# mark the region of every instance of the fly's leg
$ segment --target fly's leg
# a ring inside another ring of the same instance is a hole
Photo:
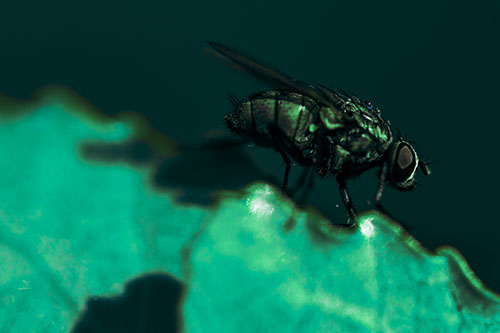
[[[397,219],[382,206],[380,200],[381,202],[384,186],[386,181],[388,169],[387,163],[385,162],[384,162],[379,172],[379,183],[377,191],[375,197],[375,205],[379,211],[390,217],[391,219],[399,221],[398,223],[404,227],[407,231],[408,231],[412,230],[410,226],[404,223],[403,223]]]
[[[287,193],[288,185],[288,180],[290,171],[293,164],[292,160],[290,159],[289,155],[296,161],[301,165],[310,165],[311,161],[303,156],[303,154],[287,140],[284,134],[278,127],[274,125],[269,125],[268,130],[271,136],[273,144],[275,148],[281,155],[283,159],[286,164],[284,179],[282,188],[282,192],[285,194]]]
[[[292,163],[290,159],[287,154],[280,150],[281,151],[279,151],[284,160],[286,164],[286,166],[283,183],[282,188],[282,192],[283,194],[287,194],[288,186],[288,182],[289,174],[291,169]]]
[[[345,177],[339,173],[338,175],[337,173],[337,181],[339,188],[341,197],[349,215],[349,225],[353,227],[356,216],[356,212],[354,207],[349,193],[346,186]]]
[[[278,144],[283,151],[285,152],[292,158],[301,166],[309,166],[313,164],[312,159],[304,156],[302,151],[295,146],[293,144],[286,136],[281,129],[274,125],[269,125],[268,130],[273,140],[273,143]]]
[[[379,171],[379,182],[377,190],[375,197],[375,205],[379,211],[393,218],[391,214],[381,205],[381,201],[384,187],[387,175],[387,170],[388,170],[386,161],[385,161]]]
[[[379,205],[382,198],[384,187],[386,181],[387,171],[387,164],[385,161],[379,171],[379,182],[377,190],[375,197],[375,205]]]
[[[287,194],[288,185],[288,181],[290,170],[291,170],[292,162],[291,160],[277,140],[273,135],[273,142],[277,151],[279,152],[283,159],[286,165],[283,183],[282,188],[282,192],[283,194]]]
[[[289,174],[291,169],[292,163],[291,159],[290,159],[285,150],[286,149],[283,144],[281,138],[280,140],[279,132],[276,131],[275,127],[270,126],[269,129],[273,143],[275,149],[279,152],[283,159],[286,165],[286,166],[283,183],[282,188],[282,192],[283,194],[287,194]]]

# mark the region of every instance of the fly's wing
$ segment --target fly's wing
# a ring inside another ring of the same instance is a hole
[[[344,103],[350,99],[351,101],[356,103],[360,105],[363,103],[359,97],[353,93],[352,92],[348,92],[344,90],[339,88],[335,88],[331,89],[319,83],[315,82],[314,84],[317,89],[319,90],[332,101],[336,101],[338,103]]]
[[[296,80],[285,74],[252,58],[222,44],[213,42],[207,42],[215,50],[215,54],[222,58],[230,61],[239,69],[248,73],[262,81],[276,88],[283,88],[295,91],[318,101],[327,106],[335,108],[335,101],[331,100],[322,90],[314,86],[298,80]]]
[[[324,87],[316,85],[312,85],[296,80],[285,74],[250,57],[219,43],[211,42],[207,42],[213,49],[215,54],[221,58],[230,61],[239,69],[248,73],[266,83],[277,88],[283,88],[300,93],[313,99],[326,106],[326,108],[321,108],[319,115],[322,122],[327,130],[335,130],[344,127],[345,119],[343,112],[338,110],[336,105],[341,101],[338,96],[330,90]]]

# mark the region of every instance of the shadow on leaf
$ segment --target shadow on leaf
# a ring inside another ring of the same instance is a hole
[[[178,306],[183,287],[180,282],[165,274],[155,274],[142,277],[129,282],[125,287],[125,292],[117,297],[106,298],[102,297],[90,299],[87,303],[87,308],[73,329],[72,333],[103,332],[115,333],[138,332],[178,332],[182,325],[179,314]]]
[[[84,158],[110,162],[124,162],[133,165],[151,165],[153,171],[151,179],[155,186],[180,192],[178,199],[183,202],[207,205],[212,202],[212,193],[221,190],[237,190],[258,179],[281,187],[280,181],[270,173],[261,170],[248,155],[240,148],[231,147],[226,149],[211,146],[207,144],[207,149],[195,149],[166,156],[158,153],[149,145],[138,140],[130,140],[122,143],[86,142],[81,145],[81,153]]]

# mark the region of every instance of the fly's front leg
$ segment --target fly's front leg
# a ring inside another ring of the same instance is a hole
[[[375,197],[375,206],[378,210],[387,215],[392,217],[392,215],[388,213],[386,209],[381,205],[381,201],[384,187],[387,177],[388,167],[387,162],[384,162],[382,166],[379,171],[379,182],[377,190]]]
[[[349,216],[349,225],[354,225],[356,216],[356,212],[354,207],[349,193],[346,186],[345,177],[341,174],[337,174],[337,181],[339,188],[340,194],[344,204],[348,212]]]
[[[388,167],[387,166],[387,162],[384,162],[382,166],[379,171],[379,182],[377,190],[375,197],[375,205],[379,205],[382,198],[384,187],[386,180]]]

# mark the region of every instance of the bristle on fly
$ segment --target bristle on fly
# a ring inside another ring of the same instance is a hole
[[[226,91],[225,94],[226,96],[229,100],[233,106],[234,107],[236,108],[237,107],[241,104],[241,102],[233,93],[229,92]]]

